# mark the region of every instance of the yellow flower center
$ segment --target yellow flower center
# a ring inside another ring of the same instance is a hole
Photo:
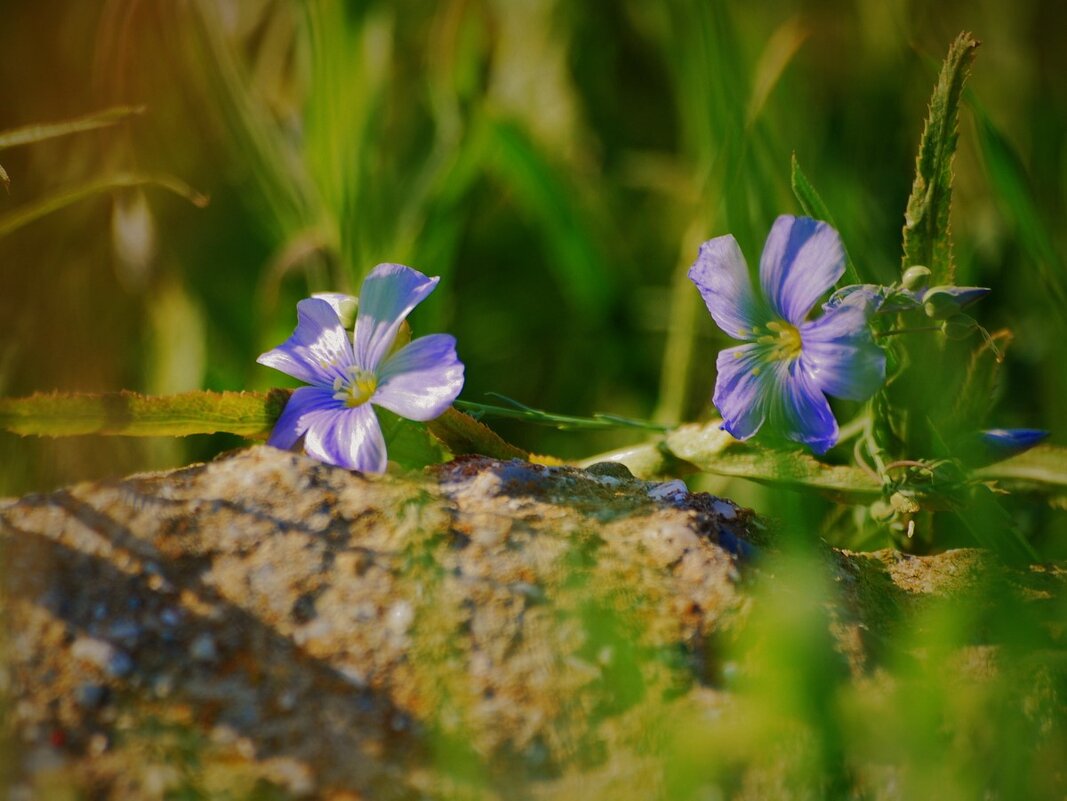
[[[769,356],[773,360],[793,360],[801,354],[802,342],[799,330],[791,324],[785,321],[771,321],[766,324],[767,334],[755,338],[757,343],[772,346]]]
[[[334,380],[333,388],[335,392],[333,398],[344,401],[348,407],[357,407],[367,402],[374,394],[377,388],[377,376],[371,371],[361,370],[352,365],[347,370],[350,379],[346,381],[339,377]]]

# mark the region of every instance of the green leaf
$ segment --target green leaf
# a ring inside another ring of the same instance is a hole
[[[997,497],[989,487],[979,485],[973,488],[966,503],[955,515],[979,546],[989,549],[1007,560],[1021,565],[1034,563],[1040,561],[1039,555],[1022,534],[1010,512],[999,502]]]
[[[250,190],[244,194],[268,234],[277,238],[280,247],[303,231],[325,229],[332,243],[337,237],[325,220],[314,188],[308,185],[307,175],[290,142],[253,86],[242,53],[230,38],[218,3],[196,2],[186,4],[167,4],[160,9],[178,37],[176,51],[184,61],[175,67],[195,91],[204,93],[206,107],[223,122],[225,159],[241,164],[241,173],[250,183]]]
[[[969,103],[975,116],[977,127],[979,148],[989,181],[1002,211],[1014,226],[1025,252],[1037,267],[1042,281],[1055,300],[1062,305],[1067,304],[1067,290],[1064,278],[1065,266],[1053,243],[1053,237],[1044,221],[1031,187],[1030,179],[1022,160],[1006,136],[1000,131],[975,97],[970,94]]]
[[[805,214],[813,218],[827,222],[836,229],[837,225],[832,214],[801,168],[794,151],[791,161],[791,188]],[[842,280],[844,284],[860,284],[862,281],[851,257],[845,248],[845,256],[846,268]]]
[[[35,124],[0,132],[0,150],[22,145],[37,143],[51,139],[110,126],[144,112],[145,106],[118,106],[69,120],[48,124]]]
[[[487,131],[491,148],[490,165],[497,177],[514,195],[516,203],[540,225],[553,256],[548,265],[556,271],[560,288],[576,310],[593,319],[601,319],[607,311],[614,289],[613,277],[590,233],[595,226],[573,187],[569,186],[559,170],[553,166],[524,130],[511,121],[489,120]]]
[[[428,423],[428,429],[453,455],[478,454],[498,459],[527,459],[529,454],[507,442],[486,426],[468,415],[450,407],[444,414]]]
[[[385,247],[393,224],[384,210],[391,205],[387,198],[388,186],[379,182],[386,149],[381,146],[383,121],[387,116],[381,107],[392,80],[393,13],[388,4],[349,4],[328,0],[306,0],[300,3],[307,45],[309,75],[307,101],[304,112],[303,157],[326,216],[336,230],[343,259],[360,269]]]
[[[293,390],[274,389],[267,392],[225,392],[195,391],[165,396],[151,396],[127,391],[101,394],[75,393],[40,393],[24,398],[0,398],[0,428],[17,434],[52,437],[82,435],[179,436],[225,432],[252,438],[264,438],[269,434],[288,401]],[[442,416],[424,425],[404,420],[381,409],[377,410],[390,446],[390,457],[412,468],[439,461],[442,454],[439,446],[429,441],[427,430],[454,455],[475,453],[501,459],[526,459],[529,454],[506,442],[485,425],[450,407]]]
[[[993,334],[972,352],[964,379],[948,418],[956,432],[972,433],[981,428],[994,403],[1001,376],[1004,354],[1013,339],[1012,333],[1006,328]]]
[[[406,419],[379,407],[375,409],[387,447],[388,459],[408,469],[420,469],[432,464],[437,464],[447,459],[447,452],[441,445],[440,441],[430,435],[425,424]]]
[[[903,269],[915,265],[925,265],[933,271],[932,284],[951,284],[955,275],[950,235],[950,211],[953,174],[952,165],[958,139],[958,118],[962,92],[978,43],[967,31],[959,35],[950,48],[931,99],[927,118],[916,161],[916,173],[911,194],[907,203],[903,233]]]
[[[193,391],[169,396],[148,396],[131,392],[96,394],[63,393],[39,394],[24,398],[0,398],[0,427],[17,434],[53,437],[89,434],[135,436],[179,436],[225,432],[248,437],[266,437],[289,399],[290,390],[276,389],[266,393]]]
[[[54,194],[17,208],[0,216],[0,237],[74,203],[110,190],[143,186],[154,186],[168,190],[184,198],[201,209],[209,203],[208,198],[172,176],[129,173],[120,173],[115,175],[99,178],[77,186],[62,189]]]
[[[877,479],[857,467],[827,465],[800,451],[767,450],[741,444],[725,431],[720,430],[721,419],[706,424],[681,426],[666,437],[666,447],[676,457],[690,463],[702,471],[719,475],[743,478],[767,484],[814,490],[839,502],[852,503],[867,503],[881,496],[882,487]]]
[[[753,82],[745,117],[747,128],[751,129],[760,115],[769,97],[787,67],[808,37],[810,33],[797,16],[784,21],[773,33],[765,45],[753,72]]]
[[[1041,445],[1009,459],[987,466],[975,471],[975,476],[982,479],[993,480],[1013,489],[1035,490],[1040,492],[1061,493],[1067,488],[1067,448],[1054,445]]]
[[[667,426],[643,420],[604,413],[595,413],[590,417],[583,417],[553,413],[534,408],[499,393],[486,393],[511,404],[510,408],[469,401],[456,401],[455,406],[480,417],[485,416],[516,419],[533,424],[553,427],[562,430],[593,430],[629,428],[661,432],[668,430]]]

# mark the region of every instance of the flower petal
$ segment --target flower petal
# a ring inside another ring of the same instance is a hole
[[[822,454],[836,443],[839,432],[838,425],[825,396],[813,382],[801,364],[798,358],[787,365],[784,361],[776,372],[777,384],[770,396],[768,415],[770,425],[791,440],[807,445],[817,454]]]
[[[821,296],[828,291],[844,272],[844,250],[836,230],[826,223],[811,218],[782,215],[774,223],[765,244],[760,263],[760,281],[763,292],[775,312],[795,326],[799,326]]]
[[[360,369],[375,371],[392,344],[402,322],[416,305],[427,297],[437,285],[439,278],[432,278],[404,265],[387,263],[376,266],[363,282],[359,302],[358,314],[354,333],[355,359]]]
[[[722,428],[739,440],[747,439],[757,432],[765,420],[767,400],[773,380],[773,367],[767,363],[766,348],[755,343],[722,350],[717,357],[717,377],[712,402],[723,418]]]
[[[258,356],[257,362],[278,370],[307,383],[320,386],[331,386],[335,378],[346,378],[345,370],[353,361],[352,346],[335,310],[327,301],[315,297],[298,302],[298,324],[292,335],[282,345]]]
[[[380,368],[378,387],[372,402],[410,420],[425,421],[438,417],[451,405],[463,387],[464,379],[464,366],[457,357],[455,337],[445,334],[435,334],[416,339],[389,357]]]
[[[986,288],[976,287],[937,286],[926,290],[922,297],[922,306],[927,316],[940,320],[948,319],[986,295],[990,290]]]
[[[999,428],[980,431],[980,438],[990,454],[999,460],[1025,452],[1048,438],[1050,431],[1038,429],[1008,429]]]
[[[346,330],[353,327],[358,306],[358,298],[344,293],[330,292],[312,293],[313,298],[324,300],[333,307],[339,319]]]
[[[831,396],[854,400],[865,400],[875,393],[885,379],[886,361],[884,352],[874,342],[867,320],[867,313],[863,307],[845,304],[826,312],[819,318],[802,325],[799,329],[802,342],[800,364],[815,388]]]
[[[307,430],[311,413],[329,409],[340,410],[344,408],[343,402],[333,399],[333,390],[313,386],[298,388],[289,399],[266,444],[285,450],[290,449]]]
[[[990,444],[1009,448],[1016,453],[1021,449],[1028,449],[1038,444],[1050,435],[1049,430],[1037,429],[1018,428],[1012,429],[997,428],[982,430],[981,437]]]
[[[701,245],[697,259],[688,272],[689,279],[695,284],[715,322],[728,335],[736,339],[749,340],[755,338],[752,329],[767,322],[770,316],[765,304],[755,295],[745,260],[734,237],[728,234],[711,240]]]
[[[305,438],[305,449],[308,455],[326,463],[349,469],[369,473],[380,473],[385,471],[387,460],[385,443],[379,423],[371,405],[366,403],[359,406],[315,411],[307,415],[308,426]]]

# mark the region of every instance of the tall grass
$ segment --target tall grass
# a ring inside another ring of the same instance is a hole
[[[555,0],[442,0],[438,3],[307,0],[64,3],[6,0],[0,39],[0,131],[117,104],[144,105],[144,115],[113,129],[0,152],[10,189],[0,196],[0,213],[100,175],[166,172],[212,198],[203,211],[163,194],[125,189],[71,206],[0,238],[0,394],[17,395],[41,389],[170,391],[267,387],[279,379],[253,359],[292,330],[294,301],[320,289],[351,290],[377,261],[401,261],[447,280],[413,320],[416,330],[454,332],[467,368],[466,399],[497,391],[537,407],[578,415],[601,411],[673,423],[708,415],[716,350],[725,345],[684,276],[701,240],[732,232],[753,260],[775,215],[799,210],[790,186],[793,155],[831,213],[862,279],[888,282],[900,264],[900,232],[926,100],[946,43],[964,27],[983,40],[966,103],[952,219],[959,281],[993,288],[979,313],[986,328],[1010,327],[1015,334],[999,396],[997,425],[1046,427],[1064,445],[1067,335],[1064,210],[1067,206],[1066,8],[1041,0],[909,3],[682,0],[572,3]],[[716,722],[695,713],[665,739],[671,798],[761,797],[745,768],[766,757],[797,797],[871,797],[886,781],[906,789],[901,798],[1054,797],[1062,788],[1064,666],[1045,629],[1014,604],[981,599],[925,609],[887,646],[885,669],[866,690],[846,681],[823,641],[827,577],[803,560],[785,565],[731,659],[753,665],[730,712]],[[0,434],[0,496],[211,456],[239,440],[36,442]],[[846,508],[733,480],[696,478],[691,485],[729,494],[775,520],[800,551],[820,541],[870,545]],[[558,432],[501,421],[500,432],[532,451],[574,458],[633,442],[634,432]],[[1067,555],[1063,497],[1044,505],[1025,498],[1008,510],[1047,559]],[[998,677],[957,673],[954,659],[997,644]]]

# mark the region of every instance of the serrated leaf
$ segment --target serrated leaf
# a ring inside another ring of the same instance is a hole
[[[429,431],[456,456],[464,454],[479,454],[498,459],[528,459],[528,453],[508,443],[484,424],[453,408],[449,408],[444,414],[427,424]]]
[[[968,32],[963,32],[954,41],[945,60],[930,102],[927,120],[922,136],[916,161],[916,175],[906,209],[903,233],[903,269],[915,265],[925,265],[933,271],[932,284],[951,284],[955,275],[950,236],[950,211],[953,174],[952,165],[957,145],[959,108],[963,89],[978,43]]]
[[[23,398],[0,398],[0,427],[17,434],[53,437],[91,434],[133,436],[182,436],[194,434],[230,433],[248,437],[264,437],[269,433],[291,394],[290,390],[276,389],[266,393],[195,391],[166,396],[149,396],[127,391],[101,394],[60,393],[38,394]]]
[[[54,123],[29,125],[0,132],[0,150],[22,145],[37,143],[51,139],[110,126],[136,115],[143,114],[145,106],[117,106],[111,108],[67,120]]]
[[[666,437],[666,446],[672,455],[693,465],[702,471],[718,475],[744,478],[762,483],[813,490],[840,502],[851,503],[867,503],[881,496],[881,483],[858,467],[827,465],[800,451],[783,451],[759,449],[755,446],[741,444],[726,432],[720,430],[721,420],[702,425],[681,426]]]
[[[293,390],[275,389],[266,392],[227,392],[195,391],[165,396],[151,396],[127,391],[100,394],[78,393],[39,393],[25,398],[0,398],[0,428],[21,435],[53,437],[85,435],[158,436],[182,436],[194,434],[230,433],[251,438],[264,438],[269,434],[288,401]],[[501,459],[526,459],[529,454],[505,441],[485,425],[450,407],[443,415],[423,426],[378,409],[379,418],[396,443],[390,445],[390,457],[408,466],[421,466],[438,460],[442,453],[439,446],[429,441],[427,430],[454,455],[475,453]]]
[[[802,170],[794,151],[791,161],[791,184],[792,190],[806,216],[827,222],[836,229],[837,225],[832,214],[821,197]],[[846,247],[845,252],[846,268],[841,283],[848,285],[863,283]]]

